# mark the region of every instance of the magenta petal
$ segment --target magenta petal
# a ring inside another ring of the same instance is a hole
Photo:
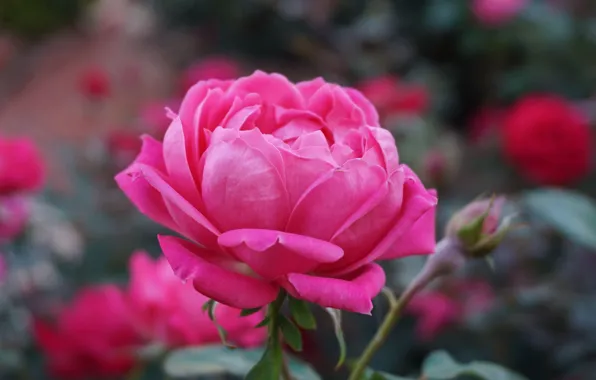
[[[168,175],[171,185],[182,195],[189,200],[196,198],[197,191],[197,187],[191,171],[187,154],[187,150],[183,128],[179,116],[171,124],[164,137],[163,148],[163,154]]]
[[[216,301],[229,306],[239,308],[254,308],[263,306],[273,301],[277,296],[278,290],[277,286],[243,274],[229,270],[209,261],[209,256],[215,254],[197,246],[193,246],[193,251],[189,250],[189,245],[179,238],[168,236],[158,236],[160,245],[167,259],[177,276],[186,281],[191,280],[196,290],[206,296]]]
[[[311,271],[320,263],[328,263],[333,262],[341,258],[344,251],[339,247],[331,243],[306,236],[293,234],[280,231],[249,229],[242,229],[225,232],[218,239],[218,243],[223,247],[229,248],[238,259],[247,264],[258,274],[268,279],[274,279],[289,273],[303,273]]]
[[[236,80],[228,90],[232,93],[256,93],[260,95],[264,103],[274,104],[288,109],[297,108],[303,108],[303,100],[301,94],[289,80],[284,76],[276,73],[270,74],[257,70],[252,75]]]
[[[115,179],[118,185],[140,212],[157,222],[164,225],[170,229],[177,230],[176,225],[171,216],[160,193],[152,186],[148,183],[146,179],[141,173],[140,166],[144,164],[165,168],[161,154],[162,150],[162,144],[150,137],[145,136],[143,139],[143,146],[141,152],[135,162],[116,176]]]
[[[178,226],[177,231],[205,246],[213,246],[217,235],[219,235],[219,231],[202,213],[180,194],[164,179],[162,175],[153,168],[145,165],[139,165],[139,170],[146,181],[162,195],[165,205],[173,219]]]
[[[369,126],[379,126],[379,116],[376,109],[370,101],[359,91],[355,89],[351,88],[345,88],[344,90],[348,95],[353,102],[361,109],[365,116],[366,122]]]
[[[393,250],[396,244],[407,235],[410,234],[413,243],[420,247],[427,247],[431,244],[434,244],[434,235],[431,243],[428,242],[428,234],[425,234],[417,236],[410,233],[413,227],[425,214],[436,207],[437,199],[425,189],[421,182],[407,166],[402,165],[406,178],[403,188],[403,201],[401,209],[394,225],[388,232],[384,238],[377,244],[370,254],[341,270],[339,273],[347,273],[366,263],[373,261],[385,255],[388,251]],[[434,248],[425,253],[431,254],[434,250]],[[407,249],[412,251],[412,245]]]
[[[373,307],[372,300],[381,290],[385,283],[385,275],[383,269],[377,264],[371,263],[343,279],[320,277],[311,275],[292,273],[287,276],[287,282],[281,285],[292,295],[303,300],[317,304],[321,306],[350,311],[370,315]]]
[[[434,252],[436,243],[435,231],[436,227],[435,213],[436,209],[433,207],[426,212],[412,227],[409,232],[401,236],[390,249],[378,258],[382,260],[386,260],[415,255],[422,255]]]

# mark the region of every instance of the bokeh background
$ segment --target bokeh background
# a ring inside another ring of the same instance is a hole
[[[229,79],[252,73],[256,69],[282,73],[295,82],[316,77],[360,89],[376,106],[384,124],[396,137],[401,160],[413,167],[428,187],[439,189],[438,235],[452,213],[480,194],[504,193],[508,198],[507,212],[517,212],[520,225],[494,254],[493,269],[486,262],[474,263],[417,297],[381,352],[374,358],[373,367],[402,375],[415,373],[428,353],[443,348],[460,360],[490,360],[515,370],[531,380],[596,380],[596,173],[594,169],[594,124],[596,109],[596,3],[586,0],[4,0],[0,1],[0,138],[16,136],[31,138],[42,152],[46,178],[43,190],[0,198],[0,225],[17,228],[0,241],[0,378],[49,379],[31,324],[37,318],[49,318],[80,288],[101,282],[126,283],[129,255],[138,248],[159,256],[155,235],[162,230],[137,212],[116,186],[112,176],[129,164],[140,148],[139,134],[161,137],[170,122],[164,108],[176,109],[185,91],[196,81],[211,78]],[[345,373],[332,371],[338,353],[331,326],[321,311],[318,332],[307,335],[303,356],[327,379],[345,379]],[[346,314],[343,321],[351,357],[360,352],[378,325],[386,306],[380,298],[372,318]],[[401,290],[425,262],[421,257],[387,264],[389,285]],[[137,376],[148,379],[164,379],[159,364]],[[10,208],[16,197],[27,202],[26,216]]]

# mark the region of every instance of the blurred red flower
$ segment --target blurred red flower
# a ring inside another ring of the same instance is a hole
[[[115,162],[118,167],[123,167],[131,163],[140,151],[142,144],[142,140],[138,133],[130,131],[124,131],[120,130],[118,131],[113,131],[108,135],[106,140],[107,150],[110,155],[111,159]]]
[[[505,111],[499,108],[487,106],[488,107],[481,108],[471,119],[469,123],[468,136],[471,143],[476,144],[480,143],[489,138],[496,132],[502,124]]]
[[[96,99],[102,99],[108,97],[111,92],[110,80],[108,75],[104,69],[97,67],[91,67],[82,73],[79,79],[79,87],[82,94],[88,97]]]
[[[511,108],[506,116],[502,132],[503,136],[503,147],[505,156],[524,177],[538,184],[561,186],[570,184],[584,177],[592,169],[593,143],[593,138],[587,118],[564,99],[555,95],[541,94],[534,94],[521,99]]]
[[[84,379],[91,375],[98,378],[121,376],[132,369],[135,363],[134,349],[142,343],[131,324],[130,311],[127,305],[126,294],[114,285],[107,285],[84,289],[78,294],[72,302],[59,312],[55,325],[39,320],[34,321],[34,332],[38,344],[48,359],[49,370],[52,376],[61,379]]]
[[[161,140],[172,121],[180,106],[181,102],[180,100],[170,100],[168,101],[156,101],[145,104],[142,108],[139,115],[143,130],[150,134],[156,138]],[[168,113],[168,109],[174,113],[172,114]]]
[[[43,186],[45,178],[45,167],[42,155],[33,141],[27,138],[9,138],[0,136],[0,195],[8,195],[21,192],[26,192],[39,190]]]
[[[25,228],[29,219],[29,209],[26,198],[17,195],[16,196],[0,197],[0,243],[6,240],[10,241],[21,233]]]
[[[357,89],[361,91],[373,104],[376,108],[382,120],[388,116],[395,114],[421,114],[427,109],[429,102],[427,89],[422,86],[406,84],[401,84],[397,77],[390,75],[386,75],[367,80],[358,85]]]

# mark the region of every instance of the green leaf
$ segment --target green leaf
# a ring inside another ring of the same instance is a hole
[[[258,308],[246,309],[242,309],[241,313],[240,314],[242,317],[247,316],[249,316],[258,312],[263,308],[259,307]]]
[[[227,333],[223,327],[217,322],[215,315],[215,311],[217,304],[217,302],[213,300],[209,300],[202,307],[203,311],[206,310],[210,319],[214,324],[218,332],[221,342],[226,346],[230,348],[235,348],[235,346],[227,342]]]
[[[301,333],[297,326],[291,321],[283,315],[280,314],[278,322],[285,341],[289,344],[292,349],[296,351],[302,351],[302,338]]]
[[[428,356],[423,364],[422,370],[425,377],[435,380],[449,380],[463,375],[474,376],[483,380],[526,380],[524,377],[514,372],[499,365],[492,363],[480,361],[475,361],[465,364],[458,363],[445,351],[435,351]]]
[[[302,328],[312,330],[316,329],[316,322],[315,318],[306,302],[293,297],[289,297],[289,305],[292,317],[298,325]]]
[[[594,200],[578,192],[568,190],[552,189],[539,189],[526,192],[522,198],[522,204],[533,214],[554,229],[570,240],[591,248],[596,248],[596,204]]]
[[[238,349],[231,350],[223,346],[199,346],[185,348],[173,351],[166,359],[163,364],[164,371],[170,378],[192,378],[210,376],[221,376],[227,374],[240,377],[244,377],[264,355],[264,348],[248,350]],[[296,380],[320,380],[321,378],[307,363],[292,356],[286,354],[290,371]]]
[[[342,366],[346,358],[347,352],[347,348],[341,324],[341,311],[336,309],[330,308],[326,308],[326,310],[331,316],[337,341],[339,346],[340,352],[339,358],[335,368],[337,369]]]
[[[281,372],[283,357],[281,346],[278,341],[276,343],[268,346],[260,360],[255,364],[246,376],[244,380],[279,380]]]
[[[270,317],[268,316],[267,315],[264,319],[255,326],[256,328],[260,328],[268,325],[270,321]]]

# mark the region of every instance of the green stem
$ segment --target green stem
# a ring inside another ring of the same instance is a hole
[[[392,293],[384,288],[384,293],[388,296],[390,303],[390,309],[379,328],[356,363],[353,370],[350,375],[349,380],[362,380],[367,367],[374,355],[380,348],[386,340],[395,325],[399,319],[405,306],[413,294],[414,293],[403,293],[399,300],[396,300]]]
[[[286,298],[286,291],[281,290],[275,301],[270,304],[268,312],[270,320],[268,328],[269,330],[269,344],[281,352],[281,378],[284,380],[292,380],[291,375],[287,366],[286,358],[284,356],[283,350],[279,346],[281,345],[281,341],[279,321],[279,316],[280,310]]]

